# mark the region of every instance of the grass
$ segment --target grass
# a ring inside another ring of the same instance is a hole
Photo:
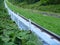
[[[35,34],[30,31],[19,30],[19,29],[15,23],[15,22],[12,21],[6,10],[3,5],[5,4],[1,2],[2,3],[1,7],[2,5],[2,8],[0,8],[0,45],[42,45],[42,43]],[[34,35],[34,39],[33,37]],[[32,43],[32,41],[33,41],[33,42]]]
[[[60,18],[57,18],[49,16],[45,16],[41,14],[35,13],[28,9],[21,8],[14,5],[7,1],[8,7],[15,12],[16,12],[29,19],[30,19],[39,25],[47,29],[52,32],[53,32],[58,35],[60,36]]]
[[[14,4],[20,7],[31,9],[35,9],[36,10],[49,12],[60,13],[60,4],[52,5],[40,5],[40,1],[38,2],[37,2],[33,4],[28,4],[25,2],[17,3],[11,2]]]
[[[60,4],[58,5],[53,5],[41,6],[37,9],[39,10],[51,12],[60,13]]]

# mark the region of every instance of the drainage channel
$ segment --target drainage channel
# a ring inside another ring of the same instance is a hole
[[[56,36],[51,33],[50,33],[47,31],[46,31],[42,28],[37,25],[29,20],[28,20],[22,16],[20,16],[12,11],[13,10],[10,10],[4,0],[5,7],[7,8],[9,15],[10,15],[12,20],[15,21],[18,26],[21,30],[29,30],[29,29],[33,32],[42,40],[43,44],[44,45],[60,45],[60,37]],[[52,37],[56,37],[57,38],[52,38]],[[44,31],[43,32],[43,30],[44,30]],[[49,33],[49,34],[48,35],[48,33]]]

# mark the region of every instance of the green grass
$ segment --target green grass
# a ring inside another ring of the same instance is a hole
[[[53,5],[41,6],[37,9],[39,10],[51,12],[60,13],[60,4],[58,5]]]
[[[26,9],[15,6],[9,2],[7,0],[8,7],[15,12],[16,12],[29,19],[30,19],[39,25],[47,29],[52,32],[53,32],[58,35],[60,36],[60,18],[57,18],[49,16],[45,16],[41,14],[35,13],[28,9]]]
[[[52,5],[47,5],[43,6],[45,5],[40,5],[40,1],[38,2],[37,2],[33,4],[28,4],[25,2],[18,3],[14,2],[11,2],[14,4],[18,6],[23,8],[34,9],[36,10],[49,12],[60,13],[60,4]]]
[[[35,34],[28,30],[27,31],[21,30],[20,31],[18,27],[15,23],[15,22],[12,21],[6,10],[3,5],[5,4],[1,2],[2,3],[1,6],[3,8],[0,8],[0,45],[42,45],[42,43]],[[34,37],[33,38],[33,36],[34,36]]]
[[[60,4],[58,5],[50,5],[44,6],[40,6],[37,4],[34,4],[30,5],[23,5],[25,6],[21,5],[21,7],[31,9],[35,9],[36,10],[49,12],[60,13]],[[19,6],[19,5],[18,4],[18,6]]]

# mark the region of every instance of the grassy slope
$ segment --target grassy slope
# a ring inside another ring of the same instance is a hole
[[[30,31],[23,31],[18,29],[17,25],[11,19],[3,5],[4,5],[4,3],[2,3],[1,7],[0,7],[0,45],[16,45],[21,42],[19,40],[21,39],[22,40],[22,45],[42,45],[42,43],[38,40],[38,37],[32,33],[30,33]],[[19,37],[17,40],[16,40],[17,37]],[[21,37],[19,37],[20,35]],[[14,42],[16,40],[16,42]],[[31,36],[29,37],[29,36]],[[34,36],[34,38],[33,37]],[[29,40],[27,41],[27,40]],[[29,33],[29,34],[28,33]],[[19,39],[19,40],[18,39]],[[18,41],[17,40],[18,40]],[[32,42],[33,41],[33,42]],[[18,43],[17,43],[18,42]],[[14,43],[15,43],[15,44]],[[17,43],[17,44],[16,43]],[[19,45],[20,45],[20,44]]]
[[[42,26],[47,29],[55,33],[60,36],[60,18],[56,18],[48,16],[45,16],[41,14],[35,13],[28,9],[25,9],[15,6],[12,4],[8,2],[7,1],[8,6],[15,12],[17,12],[21,14],[25,17],[29,19],[30,19],[35,22],[41,26]]]
[[[38,10],[42,11],[51,12],[60,13],[60,4],[53,5],[49,5],[43,6],[45,5],[40,5],[40,2],[38,2],[33,4],[29,4],[29,5],[24,2],[16,4],[15,5],[25,8]],[[13,3],[13,2],[12,1],[12,3]]]

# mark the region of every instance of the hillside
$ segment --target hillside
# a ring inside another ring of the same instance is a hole
[[[20,7],[31,9],[33,9],[41,11],[51,12],[60,13],[60,0],[9,0],[10,2]]]

